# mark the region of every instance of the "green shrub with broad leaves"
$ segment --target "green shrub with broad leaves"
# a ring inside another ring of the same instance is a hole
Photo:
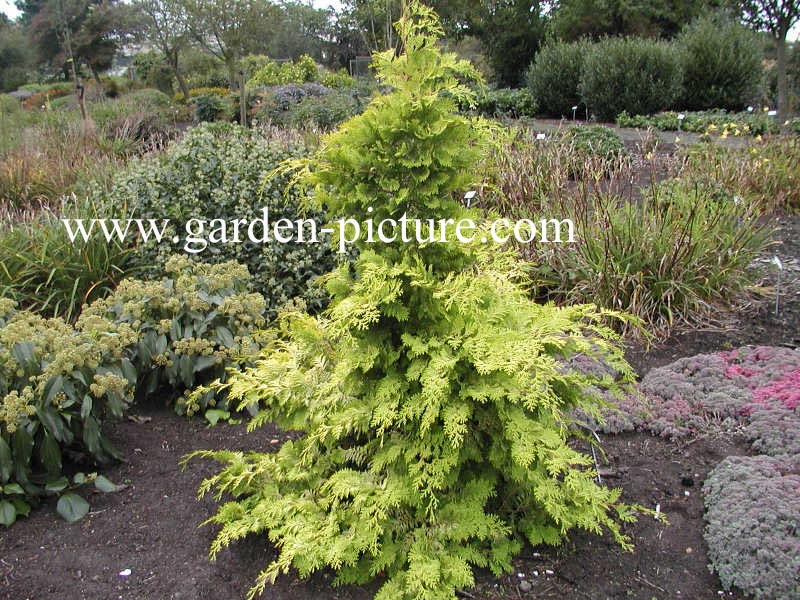
[[[246,265],[252,276],[252,288],[266,297],[268,317],[273,317],[279,307],[295,296],[303,296],[312,310],[324,305],[324,296],[320,290],[310,284],[316,277],[331,270],[336,265],[336,256],[324,241],[321,231],[327,215],[321,210],[302,211],[301,206],[305,198],[295,188],[288,186],[289,176],[272,173],[285,159],[303,156],[307,153],[303,140],[291,132],[274,128],[249,130],[229,123],[203,124],[189,130],[180,141],[159,157],[135,163],[119,176],[105,200],[111,204],[128,206],[139,219],[170,220],[160,244],[152,238],[136,247],[133,262],[152,275],[159,276],[173,252],[187,250],[193,258],[214,263],[235,260]],[[279,243],[268,227],[269,239],[263,244],[263,225],[256,224],[252,230],[258,242],[250,241],[245,225],[236,243],[231,222],[247,218],[248,224],[264,217],[264,209],[268,209],[269,227],[282,218],[315,220],[320,243]],[[206,244],[215,218],[226,222],[228,243]],[[181,241],[177,246],[169,243],[177,234]]]
[[[591,46],[585,42],[568,42],[550,41],[539,50],[528,72],[527,78],[528,86],[540,111],[553,117],[573,117],[573,107],[577,106],[576,112],[583,111],[584,107],[579,88],[585,55]]]
[[[10,525],[43,496],[60,494],[71,487],[62,467],[64,453],[84,453],[90,463],[102,464],[122,457],[103,433],[103,425],[109,418],[120,418],[133,400],[144,401],[158,392],[182,415],[203,412],[213,422],[209,411],[228,409],[225,396],[202,389],[187,393],[212,380],[224,382],[231,364],[245,365],[259,350],[266,303],[262,295],[250,292],[247,268],[236,263],[206,265],[176,255],[166,263],[166,277],[156,281],[124,280],[113,294],[86,307],[74,326],[58,318],[47,319],[29,311],[16,310],[13,301],[0,298],[0,524]],[[63,494],[57,510],[70,521],[89,506],[74,494]],[[100,477],[100,491],[113,491],[114,485]]]
[[[294,568],[302,578],[327,567],[335,570],[337,583],[364,583],[381,576],[378,600],[456,598],[456,590],[474,586],[473,566],[507,573],[524,542],[556,544],[574,528],[607,533],[628,548],[619,522],[633,520],[631,507],[619,501],[620,492],[597,484],[591,458],[568,445],[572,409],[581,407],[595,415],[599,400],[588,393],[589,383],[614,387],[611,377],[598,381],[569,367],[569,359],[582,352],[611,363],[626,381],[632,377],[613,334],[598,322],[602,315],[589,306],[560,309],[531,302],[515,255],[487,244],[421,243],[374,245],[361,238],[356,264],[343,266],[326,279],[332,306],[319,318],[297,311],[286,313],[277,337],[252,368],[233,375],[226,388],[245,405],[260,402],[253,427],[269,422],[306,433],[274,453],[198,452],[224,464],[200,489],[227,500],[209,521],[220,526],[211,554],[250,534],[264,534],[278,547],[278,556],[259,576],[249,598],[256,598],[270,581]],[[458,98],[468,95],[456,76],[475,73],[472,65],[440,51],[436,40],[444,34],[432,10],[412,1],[397,25],[404,51],[387,51],[375,57],[376,71],[393,92],[375,99],[365,111],[325,138],[315,157],[298,165],[301,177],[331,210],[358,219],[479,219],[478,211],[461,206],[460,193],[470,182],[472,170],[500,132],[497,125],[456,114]]]
[[[28,311],[17,311],[10,300],[0,298],[0,523],[9,525],[20,515],[26,515],[33,503],[43,496],[60,492],[66,487],[62,473],[63,456],[67,450],[81,450],[92,462],[105,463],[121,456],[101,430],[107,418],[119,418],[133,397],[133,387],[137,377],[135,368],[126,351],[138,339],[135,330],[128,324],[118,325],[105,320],[94,321],[75,328],[58,318],[46,319]]]
[[[250,276],[246,267],[237,263],[205,264],[177,255],[170,258],[164,266],[166,277],[156,281],[124,280],[113,294],[92,304],[81,315],[79,325],[108,321],[136,332],[138,341],[130,347],[129,358],[136,371],[136,397],[143,400],[158,392],[165,392],[167,401],[175,400],[175,395],[216,379],[226,380],[225,368],[238,359],[254,354],[259,347],[253,332],[264,325],[265,297],[248,290]],[[188,394],[178,398],[175,406],[178,413],[192,414],[216,406],[216,401],[211,394],[194,396],[187,405]]]
[[[683,73],[683,92],[680,107],[692,110],[715,109],[728,109],[735,110],[743,108],[757,96],[764,72],[762,64],[763,48],[758,35],[727,14],[717,13],[700,17],[685,28],[676,41]]]
[[[590,112],[607,121],[611,121],[623,111],[633,114],[650,114],[672,107],[682,94],[682,77],[680,57],[676,49],[667,43],[637,38],[607,38],[590,46],[584,60],[579,86],[580,96]]]

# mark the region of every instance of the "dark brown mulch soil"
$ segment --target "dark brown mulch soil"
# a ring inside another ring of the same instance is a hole
[[[128,487],[115,494],[91,494],[92,512],[73,526],[57,517],[52,502],[0,534],[0,598],[7,600],[79,600],[112,599],[139,600],[231,600],[242,598],[256,576],[276,554],[265,539],[250,538],[222,552],[214,563],[206,558],[214,527],[197,527],[214,512],[215,504],[208,498],[198,501],[194,494],[201,480],[215,471],[213,463],[194,460],[183,471],[178,464],[182,456],[197,448],[223,448],[239,450],[276,448],[287,436],[270,426],[248,435],[242,425],[218,425],[210,429],[198,420],[189,421],[161,408],[138,412],[139,422],[126,421],[113,426],[113,438],[129,460],[104,471],[109,478]],[[744,453],[744,447],[729,439],[703,439],[682,447],[641,433],[604,437],[603,443],[608,459],[601,471],[607,484],[623,488],[625,500],[654,509],[658,504],[671,523],[667,526],[650,516],[642,516],[636,524],[625,527],[637,547],[632,554],[621,550],[608,535],[575,534],[560,548],[527,548],[515,562],[515,573],[498,579],[487,573],[479,573],[477,588],[464,591],[464,598],[629,598],[646,600],[669,598],[711,598],[721,587],[707,567],[706,549],[702,537],[702,500],[699,487],[709,470],[725,456]],[[305,582],[288,575],[280,578],[262,597],[273,599],[369,599],[377,586],[332,588],[330,574],[322,573]],[[119,574],[130,568],[128,577]]]

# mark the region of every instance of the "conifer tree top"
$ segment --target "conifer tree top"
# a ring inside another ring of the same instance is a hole
[[[410,219],[435,219],[458,218],[464,212],[459,199],[473,179],[476,162],[491,143],[491,132],[494,128],[486,122],[456,114],[456,99],[470,96],[472,92],[461,83],[466,79],[480,80],[480,76],[471,64],[441,50],[438,43],[443,31],[434,11],[414,0],[408,4],[396,25],[402,42],[402,52],[397,55],[391,50],[378,54],[373,62],[380,82],[390,89],[390,93],[374,99],[363,113],[347,122],[337,131],[326,136],[306,175],[306,182],[313,187],[317,200],[327,206],[331,213],[362,221],[371,218],[376,222],[384,218],[399,219],[404,213]]]

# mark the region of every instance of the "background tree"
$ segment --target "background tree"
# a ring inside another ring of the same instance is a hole
[[[0,91],[6,92],[14,90],[27,81],[29,72],[34,63],[34,54],[27,37],[24,33],[21,26],[8,20],[4,14],[0,14]]]
[[[603,36],[617,36],[632,35],[670,38],[678,34],[683,26],[710,9],[727,4],[727,0],[649,0],[645,2],[633,2],[629,0],[563,0],[553,4],[550,29],[557,38],[572,41],[585,37],[597,39]]]
[[[467,17],[467,25],[463,30],[475,35],[481,41],[495,75],[497,85],[509,87],[518,87],[523,83],[527,69],[544,39],[546,20],[543,15],[542,6],[537,0],[499,0],[495,2],[481,2],[478,8],[472,7]]]
[[[184,96],[188,98],[189,93],[187,84],[180,67],[180,56],[190,42],[191,34],[188,21],[184,7],[178,0],[136,0],[134,5],[143,17],[144,35],[149,42],[163,54],[165,61],[173,73]]]
[[[230,84],[234,88],[241,58],[250,53],[261,54],[268,44],[268,39],[281,17],[279,7],[264,0],[182,0],[191,33],[194,40],[208,52],[223,62],[228,70]]]
[[[335,15],[332,9],[321,9],[296,2],[285,2],[280,7],[280,19],[271,35],[266,54],[275,58],[290,58],[294,60],[305,54],[311,56],[319,62],[329,62],[332,54],[331,47],[334,36],[334,30],[333,26]]]
[[[351,29],[358,32],[362,39],[363,45],[371,52],[383,51],[390,48],[395,48],[398,43],[398,39],[393,25],[402,12],[402,4],[400,0],[348,0],[343,11],[339,16]]]
[[[778,113],[782,119],[786,117],[789,111],[788,100],[787,68],[787,48],[786,39],[788,33],[794,25],[800,21],[800,0],[742,0],[742,10],[745,21],[757,30],[769,32],[776,42],[778,93]]]
[[[109,68],[114,57],[123,45],[130,40],[136,27],[130,7],[115,0],[48,0],[40,5],[30,3],[28,7],[31,11],[38,7],[38,11],[30,16],[29,33],[39,55],[39,61],[65,73],[76,81],[81,65],[86,65],[99,82],[99,73]]]

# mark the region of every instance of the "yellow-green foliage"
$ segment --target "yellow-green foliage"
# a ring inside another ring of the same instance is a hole
[[[580,352],[608,362],[626,378],[631,377],[613,333],[599,324],[601,316],[593,307],[558,308],[529,301],[520,267],[513,256],[491,245],[429,244],[371,245],[362,240],[360,256],[353,266],[342,266],[326,279],[332,305],[317,318],[299,311],[284,313],[279,334],[252,368],[233,374],[226,387],[244,405],[261,404],[252,426],[270,422],[306,432],[302,439],[286,442],[277,453],[198,452],[225,464],[200,490],[231,498],[209,521],[221,526],[211,554],[251,533],[264,533],[278,546],[279,556],[261,574],[249,597],[255,597],[274,578],[294,567],[302,577],[326,566],[337,571],[337,582],[364,582],[383,574],[385,580],[377,599],[455,599],[455,590],[473,585],[473,565],[504,573],[524,542],[557,544],[575,526],[598,533],[606,531],[627,548],[618,522],[632,519],[631,508],[619,502],[619,492],[596,484],[590,458],[568,446],[573,408],[580,407],[596,415],[599,401],[588,394],[589,383],[613,389],[611,377],[598,381],[569,367],[567,360]],[[321,148],[301,175],[332,212],[356,219],[477,217],[453,199],[490,143],[490,126],[455,114],[457,98],[465,93],[455,75],[470,70],[450,54],[441,54],[436,42],[443,32],[431,10],[413,1],[397,25],[405,51],[397,57],[392,50],[377,57],[378,72],[393,93],[374,100],[365,112],[323,139]]]
[[[305,83],[319,80],[319,70],[313,58],[308,55],[302,55],[297,62],[286,62],[279,64],[273,61],[269,61],[254,72],[252,77],[247,82],[247,87],[258,87],[294,83]]]

